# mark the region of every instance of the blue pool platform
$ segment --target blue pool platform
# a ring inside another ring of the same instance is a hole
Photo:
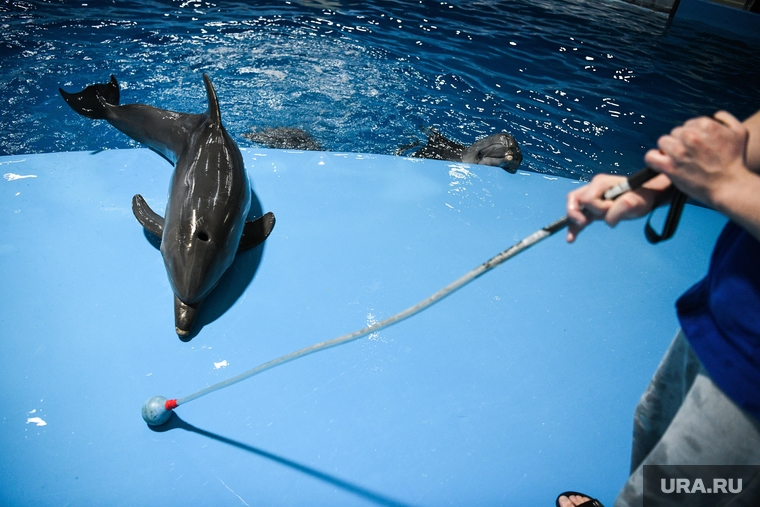
[[[628,475],[633,408],[678,326],[673,307],[675,298],[705,273],[712,246],[725,220],[713,211],[688,205],[675,238],[655,247],[645,242],[642,220],[613,228],[594,223],[572,246],[559,233],[514,258],[415,317],[350,344],[305,357],[179,407],[167,426],[151,430],[139,416],[143,403],[151,396],[181,397],[297,349],[359,329],[413,305],[517,241],[564,215],[565,194],[579,182],[521,171],[513,176],[497,168],[376,155],[243,149],[256,198],[254,211],[273,211],[278,222],[266,244],[241,255],[205,305],[197,334],[185,343],[174,332],[172,293],[159,252],[131,213],[131,198],[139,192],[160,213],[166,204],[171,165],[147,149],[132,149],[0,157],[1,274],[0,506],[209,505],[219,506],[480,505],[552,506],[557,493],[570,489],[590,492],[609,506]]]

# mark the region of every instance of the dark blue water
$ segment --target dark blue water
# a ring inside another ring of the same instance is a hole
[[[140,102],[184,112],[202,112],[207,106],[200,73],[209,73],[220,97],[224,124],[241,146],[256,146],[242,136],[253,128],[282,126],[306,128],[327,150],[393,154],[399,146],[424,137],[420,129],[430,126],[467,145],[485,134],[503,130],[511,132],[524,149],[524,169],[584,179],[601,170],[629,173],[638,169],[644,152],[663,133],[686,118],[724,108],[743,118],[760,107],[760,51],[708,34],[686,24],[669,25],[665,15],[614,0],[377,1],[307,1],[215,2],[189,0],[133,1],[39,1],[7,1],[0,5],[0,155],[128,147],[136,144],[103,122],[95,123],[75,115],[57,94],[59,85],[72,92],[115,75],[122,86],[122,103]]]

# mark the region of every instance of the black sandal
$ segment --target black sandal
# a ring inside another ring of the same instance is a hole
[[[555,502],[556,507],[560,507],[559,501],[559,497],[563,496],[568,497],[572,495],[586,497],[591,499],[575,507],[605,507],[598,500],[593,498],[588,495],[581,493],[573,491],[567,491],[560,494],[557,498]]]

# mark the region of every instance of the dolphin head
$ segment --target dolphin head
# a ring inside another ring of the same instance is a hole
[[[232,264],[239,240],[239,231],[233,248],[229,245],[234,240],[226,234],[219,234],[220,237],[215,237],[206,229],[197,225],[184,227],[181,225],[173,229],[167,229],[164,233],[164,239],[161,244],[161,250],[170,283],[175,294],[175,325],[178,336],[185,337],[190,334],[196,311],[203,300],[217,284],[225,271]],[[166,241],[166,234],[174,234],[177,241]]]
[[[228,266],[226,260],[218,254],[220,249],[208,232],[203,230],[197,230],[178,241],[174,243],[162,242],[162,245],[172,245],[162,251],[170,280],[174,291],[180,299],[187,304],[195,304],[200,302],[211,290],[216,284],[224,271]]]
[[[503,132],[498,134],[494,134],[478,141],[472,145],[466,148],[462,154],[462,161],[466,163],[470,163],[501,167],[508,172],[514,174],[518,168],[523,158],[520,148],[516,140],[509,133]]]

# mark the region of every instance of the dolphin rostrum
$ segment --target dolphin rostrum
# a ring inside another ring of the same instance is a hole
[[[245,222],[251,203],[251,191],[241,152],[222,124],[217,96],[210,79],[203,74],[208,100],[208,110],[202,114],[178,113],[140,104],[119,105],[120,92],[114,75],[108,83],[87,86],[83,91],[71,94],[59,89],[64,100],[79,114],[92,119],[104,119],[120,131],[157,152],[174,165],[165,216],[161,217],[151,209],[141,195],[135,195],[132,201],[133,213],[142,226],[161,240],[160,248],[174,296],[176,334],[183,338],[190,335],[198,307],[233,262],[237,252],[255,247],[266,239],[274,226],[275,218],[271,212],[256,220]]]

